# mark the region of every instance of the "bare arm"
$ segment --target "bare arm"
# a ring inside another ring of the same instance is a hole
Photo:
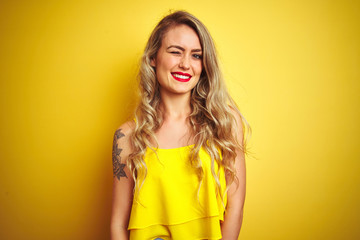
[[[228,199],[224,221],[221,225],[223,240],[237,240],[239,235],[242,223],[243,215],[243,209],[245,197],[246,180],[245,161],[245,157],[243,152],[239,148],[236,152],[237,155],[235,161],[235,168],[237,179],[230,185],[228,193]],[[238,127],[237,138],[240,144],[243,144],[243,132],[242,125],[240,122],[240,117],[236,113],[236,117],[239,128]]]
[[[126,161],[127,157],[131,152],[131,147],[129,143],[129,137],[131,130],[129,123],[125,123],[115,132],[114,137],[112,154],[113,172],[113,185],[112,206],[111,223],[110,227],[111,233],[111,240],[129,240],[129,233],[127,229],[130,216],[132,203],[134,182],[130,172],[126,165]]]

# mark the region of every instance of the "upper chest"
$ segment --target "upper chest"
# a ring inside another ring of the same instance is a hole
[[[187,125],[185,121],[165,121],[161,127],[155,132],[158,142],[160,148],[168,149],[169,148],[176,148],[185,146],[193,144],[191,130],[189,125],[188,123]]]

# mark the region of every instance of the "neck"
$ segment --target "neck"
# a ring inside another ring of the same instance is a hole
[[[169,119],[181,119],[186,118],[190,115],[191,111],[190,102],[190,93],[186,94],[173,94],[165,93],[161,92],[161,98],[160,109],[163,115],[164,119],[164,120]]]

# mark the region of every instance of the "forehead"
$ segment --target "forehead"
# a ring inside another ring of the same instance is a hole
[[[170,28],[164,36],[162,42],[163,47],[167,47],[171,45],[178,45],[186,49],[201,49],[201,46],[199,38],[196,32],[190,27],[186,25],[182,24],[183,25],[178,25],[171,28]]]

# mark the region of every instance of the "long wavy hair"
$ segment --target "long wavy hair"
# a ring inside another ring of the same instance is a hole
[[[198,84],[191,90],[191,112],[188,118],[194,134],[194,146],[189,153],[189,160],[196,171],[199,178],[198,194],[200,189],[203,177],[203,170],[199,152],[202,147],[211,157],[211,170],[217,186],[217,193],[223,198],[231,183],[236,180],[234,164],[236,156],[236,150],[240,149],[243,153],[247,153],[246,147],[245,126],[247,134],[251,135],[251,128],[240,112],[236,104],[228,93],[219,65],[215,46],[211,36],[204,24],[192,15],[184,11],[177,11],[163,18],[157,25],[151,34],[140,62],[140,67],[138,75],[139,85],[139,102],[135,112],[135,128],[131,137],[131,142],[134,150],[128,158],[127,164],[135,182],[134,192],[135,199],[146,177],[147,167],[143,158],[148,147],[155,151],[158,145],[155,133],[162,125],[163,119],[160,109],[160,97],[159,84],[156,78],[155,70],[150,63],[155,57],[161,46],[163,37],[170,28],[183,24],[192,28],[198,34],[203,54],[203,69]],[[219,177],[219,171],[215,171],[214,162],[224,168],[228,180],[226,189],[221,189]],[[233,112],[237,112],[240,117],[242,126],[238,126]],[[235,133],[243,132],[241,143],[236,139]]]

